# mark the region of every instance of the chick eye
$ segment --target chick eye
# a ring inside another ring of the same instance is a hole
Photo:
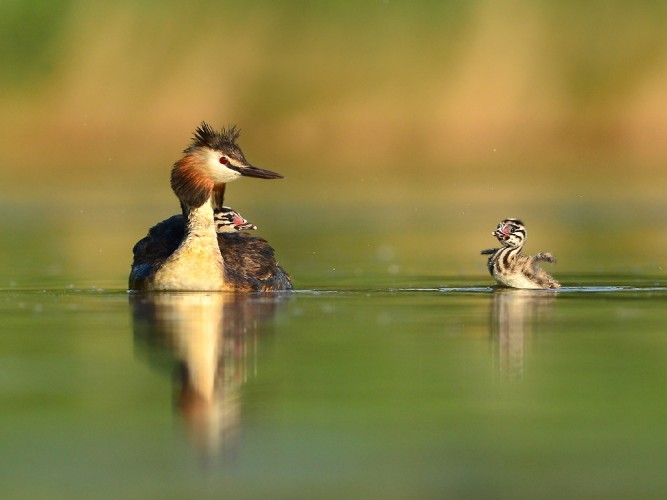
[[[219,163],[223,165],[227,165],[229,162],[228,158],[224,157],[226,156],[221,156],[219,159]]]

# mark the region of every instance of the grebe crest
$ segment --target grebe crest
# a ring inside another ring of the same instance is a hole
[[[241,132],[234,126],[216,132],[207,122],[202,122],[195,132],[191,143],[185,148],[183,157],[173,165],[171,176],[171,186],[181,203],[193,207],[199,207],[211,197],[211,191],[216,187],[244,176],[268,179],[274,179],[283,178],[281,174],[257,167],[248,162],[236,142]]]

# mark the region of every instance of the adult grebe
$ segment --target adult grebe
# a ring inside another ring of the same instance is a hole
[[[265,240],[238,232],[216,232],[216,211],[218,219],[224,216],[223,198],[225,184],[242,176],[270,179],[283,178],[280,174],[256,167],[248,163],[236,142],[240,133],[233,127],[216,132],[204,121],[197,129],[192,142],[184,151],[184,156],[174,164],[171,174],[171,186],[180,201],[183,214],[170,217],[150,229],[148,235],[138,242],[133,249],[134,257],[128,287],[135,290],[190,291],[263,291],[292,289],[291,279],[277,264],[274,251]],[[241,223],[236,231],[250,228]]]
[[[509,218],[500,222],[496,230],[491,233],[503,244],[501,248],[483,250],[481,254],[490,255],[487,265],[490,274],[502,285],[515,288],[530,289],[551,289],[560,287],[559,283],[538,265],[539,261],[554,263],[555,259],[551,253],[540,253],[534,256],[521,255],[521,251],[525,243],[527,232],[523,223],[517,219]]]

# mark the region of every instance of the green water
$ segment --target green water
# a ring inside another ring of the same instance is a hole
[[[232,202],[275,247],[281,263],[292,274],[298,292],[273,295],[178,294],[130,295],[125,290],[132,245],[152,224],[174,213],[174,199],[142,203],[139,195],[111,191],[69,198],[61,195],[32,204],[18,197],[4,200],[0,214],[4,235],[0,242],[0,483],[5,498],[663,498],[667,490],[667,334],[667,283],[663,271],[663,208],[653,203],[523,204],[500,210],[491,204],[410,197],[410,202],[315,203],[277,202],[266,194],[253,199],[234,198]],[[493,289],[480,250],[494,244],[490,234],[501,217],[523,215],[531,229],[527,252],[552,251],[560,261],[549,268],[566,287],[557,292],[531,292]]]
[[[0,348],[1,453],[0,464],[4,498],[316,498],[539,498],[659,498],[667,491],[667,375],[666,288],[654,280],[614,279],[620,286],[598,286],[599,279],[570,277],[581,285],[554,293],[490,289],[475,280],[370,289],[305,290],[285,295],[166,294],[128,295],[125,291],[53,290],[0,292],[0,310],[3,320]]]

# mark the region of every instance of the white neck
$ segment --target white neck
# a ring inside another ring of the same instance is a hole
[[[186,233],[182,243],[155,274],[153,290],[214,291],[224,290],[223,261],[219,248],[215,229],[213,209],[209,198],[201,207],[186,209]]]
[[[185,241],[189,238],[209,238],[215,235],[214,216],[213,208],[210,199],[199,207],[186,209],[186,236]]]

